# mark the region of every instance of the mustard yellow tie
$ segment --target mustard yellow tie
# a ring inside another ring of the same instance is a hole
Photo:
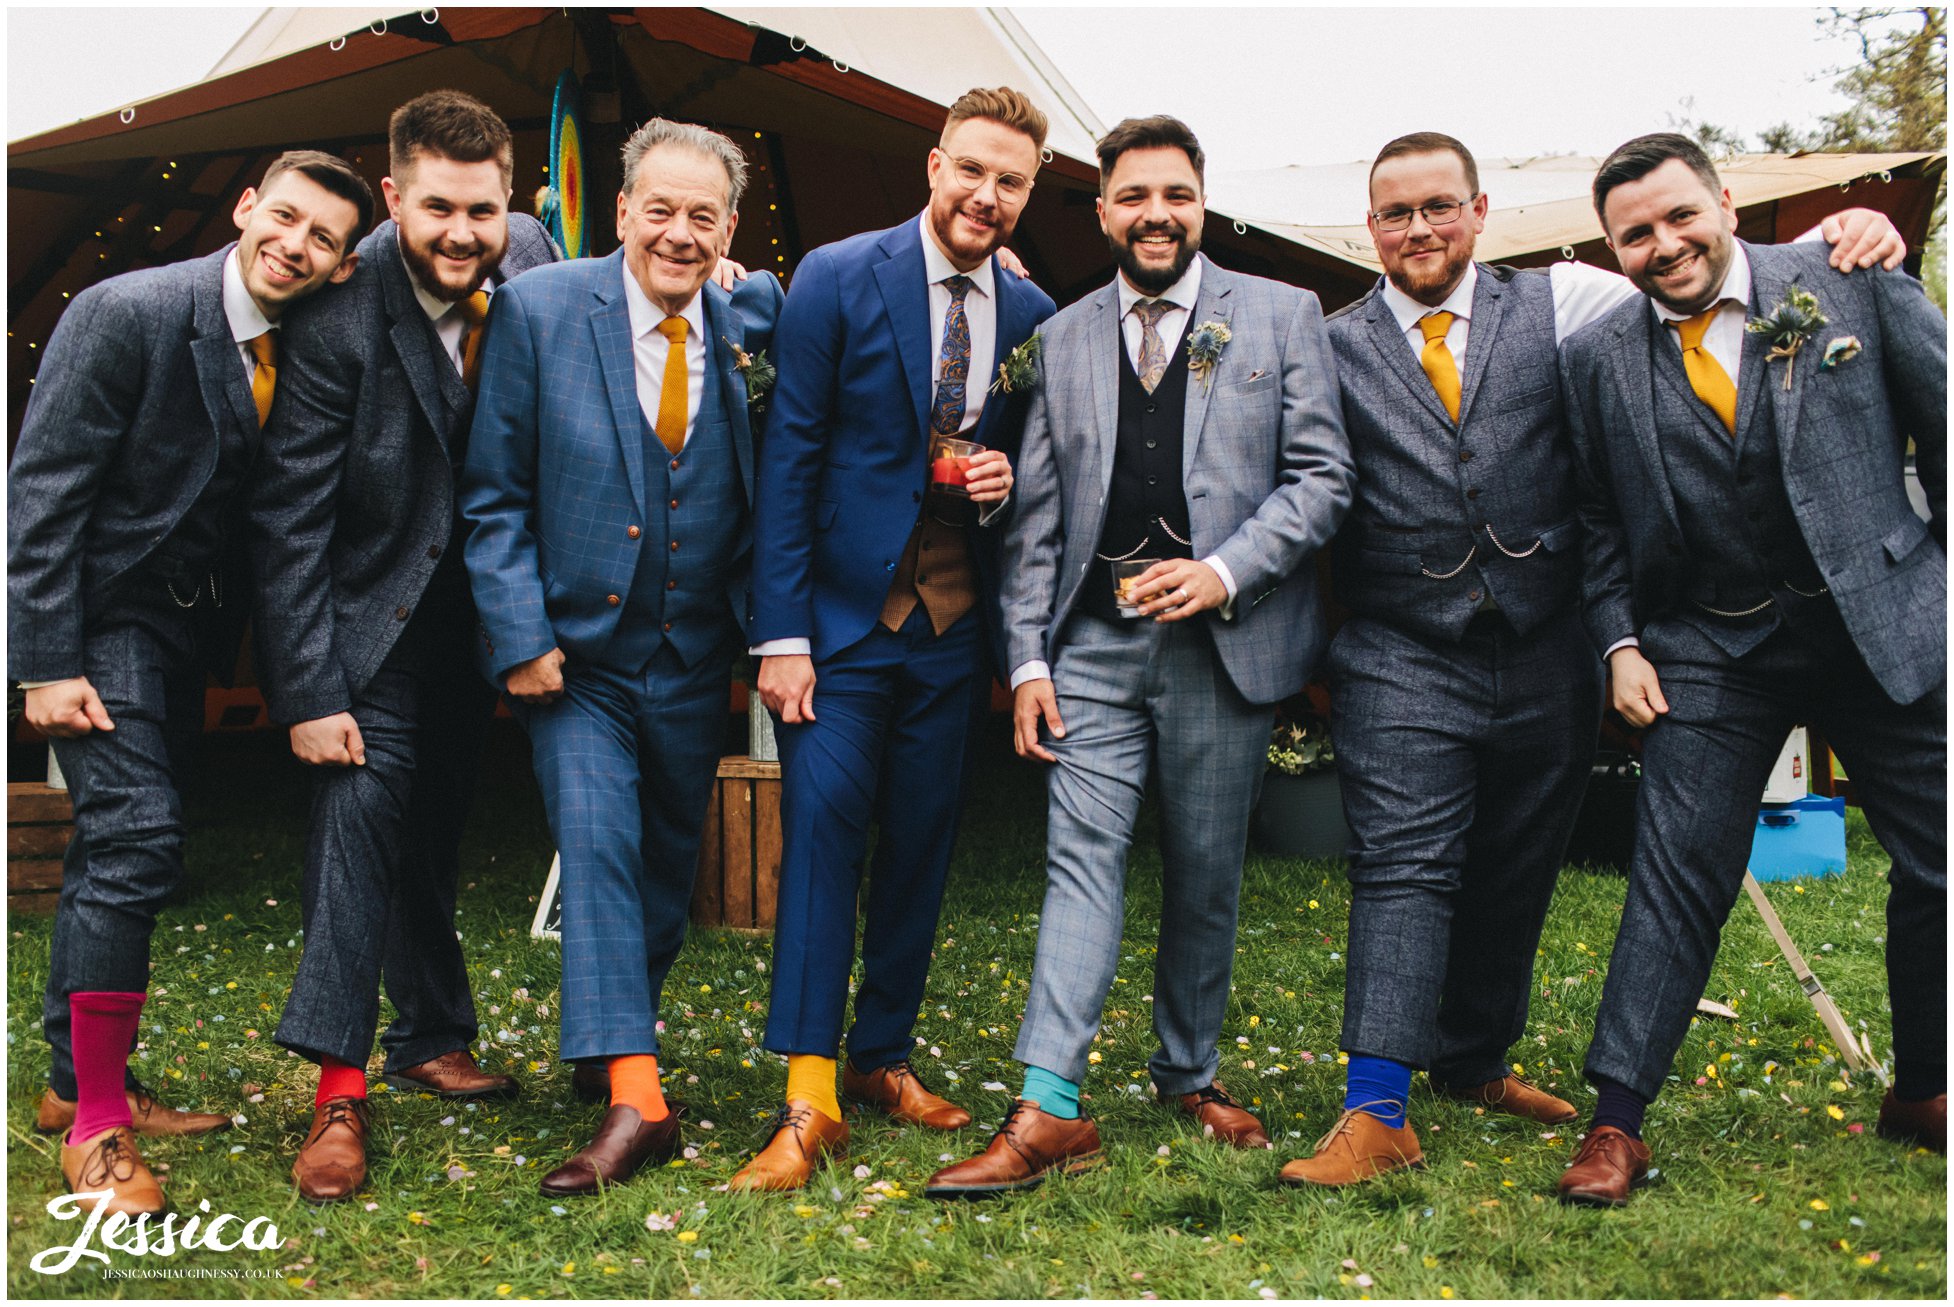
[[[1446,335],[1456,316],[1449,311],[1438,311],[1421,318],[1418,324],[1425,338],[1425,344],[1420,356],[1420,363],[1446,410],[1454,422],[1458,421],[1461,399],[1461,383],[1455,360],[1446,343]]]
[[[687,323],[682,317],[669,316],[656,327],[669,343],[657,417],[654,430],[669,452],[677,456],[684,444],[689,404],[688,384],[689,377],[684,345],[687,335]]]
[[[478,289],[465,299],[457,302],[452,312],[459,316],[466,325],[461,348],[463,380],[472,393],[476,388],[479,378],[481,345],[484,333],[482,329],[488,310],[490,297],[487,291]]]
[[[1721,301],[1698,315],[1674,323],[1680,339],[1685,374],[1698,398],[1715,413],[1728,433],[1734,437],[1738,397],[1732,380],[1718,361],[1703,345],[1704,338],[1720,307]]]
[[[277,368],[277,347],[275,330],[269,330],[245,343],[255,361],[251,382],[251,389],[260,427],[264,426],[271,410],[275,391]]]

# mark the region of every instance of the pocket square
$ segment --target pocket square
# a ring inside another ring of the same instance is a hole
[[[1256,369],[1245,379],[1243,384],[1253,382],[1268,374],[1267,369]]]
[[[1827,343],[1819,365],[1819,371],[1829,371],[1852,359],[1861,351],[1861,343],[1856,336],[1845,336],[1832,339]]]

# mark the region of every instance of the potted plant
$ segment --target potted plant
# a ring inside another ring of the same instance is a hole
[[[1343,858],[1351,836],[1344,819],[1335,763],[1335,753],[1328,727],[1328,697],[1322,685],[1313,683],[1300,694],[1280,705],[1269,745],[1268,764],[1252,825],[1257,848],[1272,855],[1316,859]]]

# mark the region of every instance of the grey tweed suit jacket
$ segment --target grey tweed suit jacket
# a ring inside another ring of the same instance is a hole
[[[1794,285],[1814,293],[1826,320],[1790,364],[1790,389],[1783,389],[1786,363],[1767,359],[1768,340],[1747,332],[1738,377],[1740,439],[1756,421],[1774,421],[1786,493],[1804,538],[1856,646],[1883,689],[1899,704],[1911,703],[1944,680],[1946,603],[1946,321],[1911,276],[1875,269],[1844,275],[1828,266],[1828,245],[1745,246],[1754,277],[1749,317],[1768,313]],[[1672,484],[1657,440],[1651,348],[1669,346],[1647,301],[1638,297],[1568,338],[1562,349],[1562,371],[1582,493],[1585,610],[1590,636],[1602,650],[1684,603],[1688,561],[1675,501],[1708,490]],[[1909,437],[1916,443],[1918,475],[1931,507],[1931,523],[1915,515],[1904,488],[1904,454]],[[1855,357],[1823,367],[1828,344],[1849,337],[1861,344]]]
[[[294,309],[285,323],[281,374],[250,514],[259,603],[259,676],[274,720],[290,724],[347,710],[403,632],[444,554],[456,546],[455,474],[463,456],[473,402],[414,294],[393,222],[387,220],[359,245],[360,266],[335,294]],[[502,281],[556,258],[541,224],[524,214],[511,214]]]
[[[1353,499],[1354,469],[1343,425],[1333,351],[1316,296],[1292,286],[1228,271],[1207,262],[1188,330],[1211,320],[1225,324],[1233,337],[1206,379],[1190,378],[1184,429],[1183,476],[1195,558],[1220,557],[1239,587],[1231,621],[1205,615],[1223,666],[1248,702],[1270,703],[1295,692],[1308,680],[1325,645],[1324,618],[1310,555],[1328,542]],[[1037,659],[1053,664],[1082,588],[1107,576],[1097,557],[1115,455],[1121,341],[1117,288],[1112,284],[1054,315],[1043,327],[1041,377],[1030,406],[1002,551],[1001,611],[1009,664],[1013,670]]]

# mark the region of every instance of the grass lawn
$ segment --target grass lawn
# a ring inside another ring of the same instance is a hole
[[[285,1237],[284,1250],[116,1260],[116,1267],[241,1268],[268,1278],[113,1280],[85,1265],[53,1279],[28,1269],[33,1253],[75,1237],[42,1206],[59,1188],[54,1145],[28,1128],[47,1065],[38,1025],[51,919],[16,916],[8,925],[9,1288],[14,1296],[809,1298],[1050,1297],[1946,1297],[1945,1161],[1876,1139],[1877,1081],[1841,1075],[1814,1015],[1755,913],[1739,901],[1710,987],[1741,1019],[1698,1023],[1648,1124],[1659,1174],[1625,1211],[1563,1209],[1551,1195],[1574,1138],[1433,1099],[1419,1079],[1411,1103],[1430,1169],[1336,1195],[1281,1188],[1274,1175],[1332,1124],[1342,1092],[1336,1057],[1349,891],[1338,866],[1250,858],[1223,1080],[1259,1110],[1279,1142],[1277,1153],[1238,1153],[1204,1140],[1144,1095],[1159,875],[1147,817],[1133,862],[1126,948],[1087,1088],[1110,1158],[1100,1171],[997,1202],[938,1206],[920,1196],[928,1173],[983,1146],[1020,1081],[1010,1055],[1025,996],[1042,893],[1043,791],[1038,774],[1001,756],[979,776],[952,876],[915,1056],[927,1080],[974,1110],[978,1124],[947,1137],[856,1116],[851,1154],[799,1196],[735,1197],[716,1191],[751,1151],[784,1083],[783,1062],[758,1049],[768,993],[769,941],[704,930],[691,936],[666,992],[666,1084],[694,1104],[685,1137],[697,1154],[593,1200],[556,1203],[537,1194],[537,1179],[590,1136],[602,1113],[571,1098],[568,1067],[555,1064],[558,952],[526,934],[550,851],[520,732],[498,731],[465,860],[460,919],[490,1065],[523,1078],[520,1101],[468,1109],[420,1095],[377,1094],[369,1188],[354,1201],[316,1210],[294,1196],[287,1170],[309,1120],[314,1070],[270,1042],[297,961],[304,784],[276,737],[213,740],[192,807],[189,890],[160,920],[138,1072],[171,1103],[241,1111],[241,1128],[202,1140],[157,1140],[145,1154],[167,1171],[174,1206],[271,1217]],[[1532,1021],[1514,1056],[1530,1076],[1589,1105],[1579,1071],[1624,888],[1617,875],[1573,869],[1563,876],[1540,954]],[[1855,814],[1848,875],[1769,892],[1845,1014],[1891,1060],[1883,962],[1885,860]],[[648,1230],[652,1213],[677,1218],[675,1231]]]

